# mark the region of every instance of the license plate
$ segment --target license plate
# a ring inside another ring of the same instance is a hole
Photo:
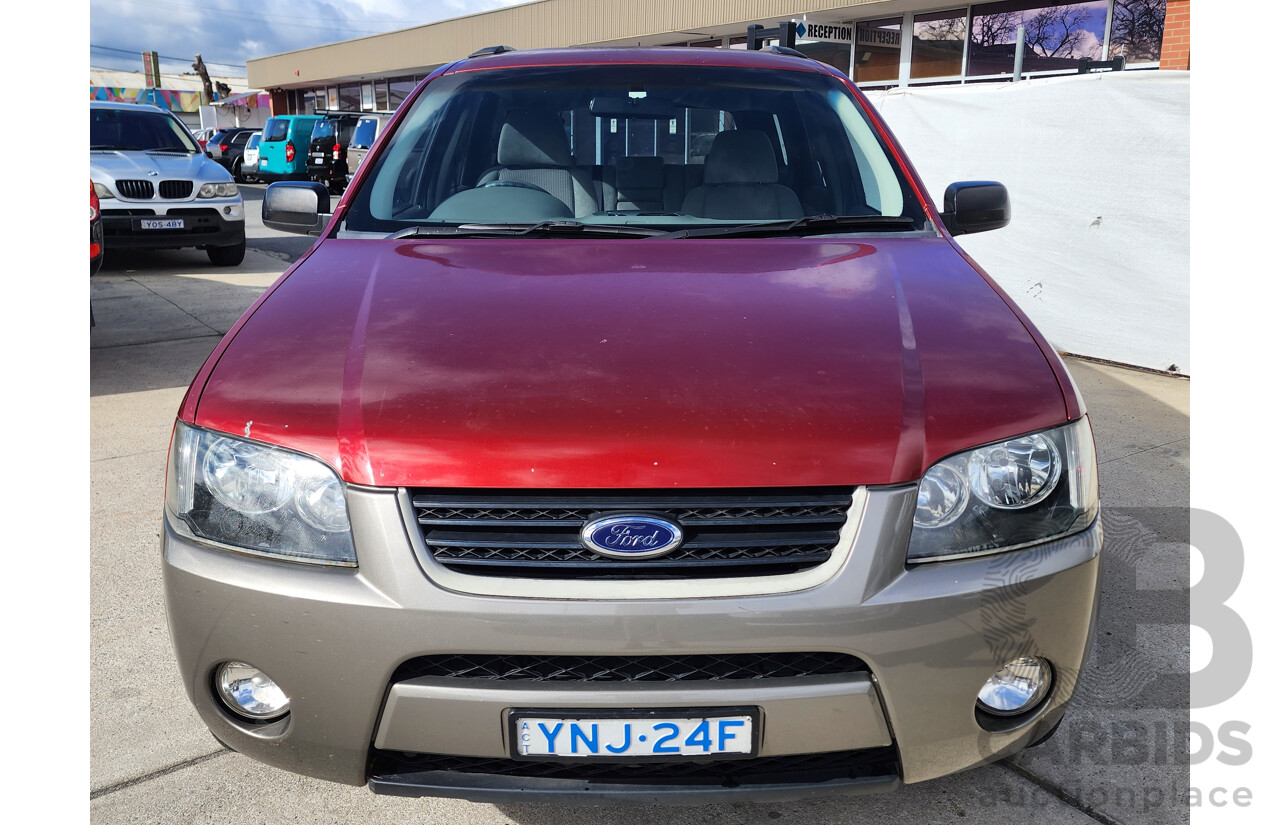
[[[148,230],[181,229],[185,228],[184,219],[179,218],[177,219],[143,219],[140,221],[141,229]]]
[[[317,160],[325,160],[325,153],[318,153],[311,156]]]
[[[513,710],[510,717],[512,750],[514,758],[604,758],[653,761],[690,759],[698,757],[747,758],[755,755],[759,712],[757,708],[703,709],[682,708],[647,711],[553,711]]]

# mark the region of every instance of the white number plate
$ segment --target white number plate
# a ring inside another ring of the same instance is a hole
[[[715,755],[751,756],[754,752],[755,716],[751,714],[689,717],[635,715],[608,715],[573,717],[544,715],[540,713],[515,711],[512,715],[512,735],[514,755],[518,757],[559,757],[580,758],[603,757],[646,757],[650,760]]]
[[[156,229],[181,229],[185,228],[184,219],[179,218],[175,219],[143,219],[140,221],[141,229],[147,230]]]
[[[322,160],[326,157],[324,153],[317,153],[312,155],[312,157],[318,160]]]

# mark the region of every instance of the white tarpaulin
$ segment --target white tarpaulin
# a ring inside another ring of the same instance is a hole
[[[868,93],[915,165],[940,210],[948,183],[966,180],[997,180],[1009,187],[1013,219],[1007,228],[957,239],[1023,309],[1058,350],[1152,368],[1190,374],[1190,74],[1177,71],[1127,71],[1007,83],[903,89]]]

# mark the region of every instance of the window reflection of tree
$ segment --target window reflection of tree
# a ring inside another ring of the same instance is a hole
[[[1097,38],[1090,38],[1089,24],[1092,10],[1084,4],[1072,4],[1015,11],[1006,11],[980,15],[975,15],[973,41],[979,47],[989,47],[1015,43],[1017,27],[1022,26],[1026,29],[1025,40],[1026,48],[1031,52],[1045,58],[1099,57],[1100,45]]]
[[[1158,60],[1160,55],[1167,0],[1115,0],[1110,47],[1111,56],[1124,55],[1128,62],[1149,62]]]

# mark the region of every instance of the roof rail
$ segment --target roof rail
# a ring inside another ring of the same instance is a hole
[[[482,48],[468,55],[468,58],[474,58],[486,56],[496,55],[517,50],[515,48],[505,45],[496,45]]]
[[[747,50],[761,50],[764,39],[776,39],[780,41],[780,46],[786,48],[795,48],[797,33],[797,23],[793,21],[784,21],[779,23],[777,27],[772,29],[766,29],[762,26],[757,24],[749,25],[747,31]]]
[[[770,51],[777,54],[808,59],[814,59],[809,55],[805,54],[797,49],[784,46],[774,45],[769,46]]]

